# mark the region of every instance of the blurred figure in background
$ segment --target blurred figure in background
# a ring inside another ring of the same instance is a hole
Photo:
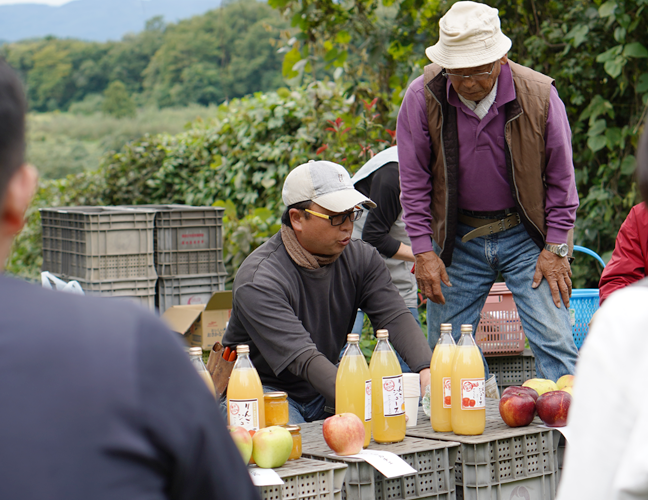
[[[420,325],[417,303],[418,294],[416,279],[411,271],[414,257],[402,217],[402,207],[400,201],[400,189],[397,147],[393,146],[379,153],[362,166],[352,179],[355,188],[363,194],[376,202],[377,207],[366,212],[366,216],[354,221],[353,238],[362,239],[376,248],[385,261],[394,283],[416,321]],[[359,310],[352,332],[361,334],[365,315]],[[401,357],[397,354],[403,373],[411,371]]]
[[[613,294],[598,311],[588,336],[581,351],[576,373],[576,380],[568,424],[570,431],[565,460],[558,493],[558,500],[586,499],[591,500],[614,500],[648,498],[648,400],[645,396],[643,387],[648,376],[646,361],[648,357],[648,280],[644,279]],[[648,200],[648,127],[644,126],[644,130],[637,154],[638,183],[644,200]]]
[[[139,499],[153,500],[180,499],[192,500],[259,499],[258,494],[219,413],[217,403],[190,362],[179,341],[159,320],[133,303],[77,296],[48,290],[1,275],[15,235],[22,229],[26,210],[37,187],[36,169],[24,163],[26,102],[22,87],[14,71],[0,59],[0,396],[0,499],[64,500]]]
[[[648,210],[643,202],[633,207],[621,227],[617,236],[614,250],[611,258],[602,273],[599,285],[600,306],[611,293],[646,277],[646,269],[648,269]]]

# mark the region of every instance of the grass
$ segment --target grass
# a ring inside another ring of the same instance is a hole
[[[43,113],[30,113],[27,120],[28,136],[27,159],[35,165],[43,178],[54,179],[85,170],[95,170],[99,165],[101,160],[108,152],[119,149],[126,143],[137,139],[146,134],[156,134],[163,133],[176,134],[185,130],[190,122],[200,119],[206,120],[215,114],[215,108],[194,105],[186,107],[161,109],[149,108],[140,109],[134,118],[124,118],[120,119],[98,113],[88,115],[59,112]]]

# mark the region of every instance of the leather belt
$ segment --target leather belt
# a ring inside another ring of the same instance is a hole
[[[462,238],[462,242],[465,243],[475,238],[489,235],[505,231],[519,225],[521,221],[518,213],[512,213],[504,218],[500,219],[485,219],[472,217],[459,213],[458,216],[458,221],[470,226],[476,228],[468,233]]]

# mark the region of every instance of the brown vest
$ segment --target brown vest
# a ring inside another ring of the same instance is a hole
[[[523,224],[533,240],[539,247],[543,247],[547,231],[545,216],[545,145],[544,136],[553,79],[509,60],[517,98],[505,105],[505,154],[510,188]],[[434,63],[425,67],[424,81],[428,120],[432,151],[431,161],[432,193],[431,208],[433,237],[442,250],[440,256],[447,267],[451,264],[457,225],[457,200],[459,151],[456,108],[447,102],[446,80],[441,73],[442,68]]]

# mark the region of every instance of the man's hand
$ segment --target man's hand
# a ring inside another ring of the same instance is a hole
[[[431,373],[429,368],[425,368],[419,372],[420,379],[421,393],[421,398],[425,393],[425,388],[431,384]]]
[[[572,290],[572,283],[571,278],[572,274],[569,262],[567,257],[562,258],[553,253],[543,249],[538,258],[532,286],[534,288],[538,288],[544,276],[550,287],[553,300],[556,307],[560,309],[561,296],[566,308],[569,308],[569,300]]]
[[[441,280],[447,286],[452,286],[448,277],[445,266],[441,259],[436,255],[434,251],[427,252],[415,255],[415,274],[417,281],[418,287],[424,295],[434,303],[445,304],[445,300],[440,286]]]

